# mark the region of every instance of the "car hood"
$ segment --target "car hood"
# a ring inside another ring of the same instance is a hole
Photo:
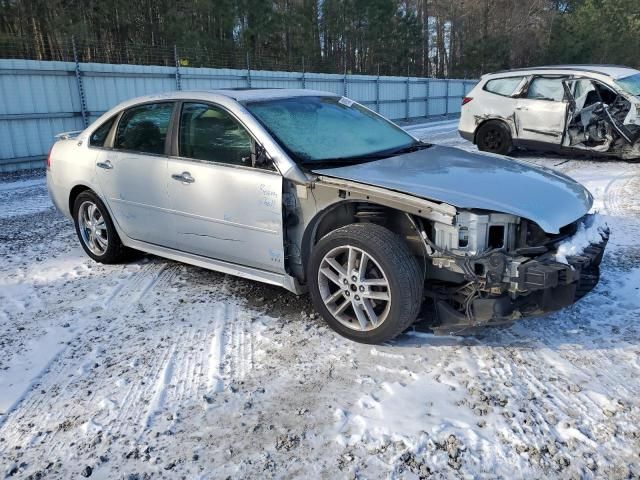
[[[431,200],[446,203],[462,209],[480,209],[512,214],[533,221],[548,233],[556,233],[564,226],[576,220],[588,212],[594,200],[588,190],[576,181],[560,173],[526,162],[491,154],[468,152],[457,148],[441,146],[433,146],[426,149],[366,163],[335,168],[312,169],[315,174],[377,186]]]

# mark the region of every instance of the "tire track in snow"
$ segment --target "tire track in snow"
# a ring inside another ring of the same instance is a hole
[[[238,312],[236,308],[232,308],[235,312],[233,322],[229,325],[226,351],[228,357],[227,364],[227,377],[231,379],[242,380],[248,375],[253,366],[253,340],[250,331],[250,316],[244,311]]]
[[[132,362],[125,356],[125,361],[131,369],[144,368],[150,378],[143,381],[130,381],[123,397],[117,393],[122,389],[109,384],[96,386],[90,398],[75,409],[79,416],[97,408],[88,423],[105,435],[115,437],[132,432],[144,432],[143,425],[152,424],[155,416],[166,402],[168,387],[159,391],[159,385],[169,385],[172,377],[172,362],[175,349],[169,348],[161,340],[145,350],[151,356],[151,360],[145,363],[139,362],[136,356]],[[131,322],[137,322],[136,310],[149,308],[157,300],[148,294],[155,290],[161,293],[170,288],[177,273],[183,267],[179,264],[154,262],[145,265],[137,272],[116,285],[105,304],[110,315],[105,319],[110,325],[102,336],[108,340],[102,347],[106,352],[115,350],[120,338],[131,331]],[[52,453],[64,452],[64,442],[58,442]]]
[[[36,441],[40,443],[50,441],[59,431],[69,427],[68,421],[76,417],[74,411],[82,410],[87,403],[95,399],[95,391],[88,397],[72,398],[64,407],[46,415],[45,422],[47,430],[36,438],[28,439],[28,431],[22,432],[23,427],[29,424],[31,418],[39,418],[43,411],[50,411],[46,406],[52,402],[52,393],[57,397],[76,390],[73,384],[78,384],[88,377],[88,371],[72,376],[67,375],[69,371],[80,371],[82,365],[88,361],[94,350],[91,338],[84,339],[86,331],[98,322],[97,321],[78,332],[74,338],[50,363],[39,378],[25,394],[22,400],[6,418],[0,429],[0,436],[11,441],[4,444],[20,445]],[[111,329],[123,327],[116,320],[132,310],[147,292],[155,285],[166,265],[159,263],[150,263],[119,283],[110,297],[111,301],[103,303],[105,316],[99,321],[110,325]],[[105,337],[113,339],[113,334]],[[0,444],[0,454],[3,448]],[[105,347],[110,346],[108,341]]]
[[[626,184],[629,182],[631,177],[627,174],[621,174],[610,181],[605,188],[604,197],[605,212],[612,216],[624,216],[626,212],[626,208],[623,204],[622,196],[623,196]]]
[[[602,426],[610,422],[607,417],[616,414],[617,409],[609,398],[612,385],[604,384],[600,378],[594,378],[595,364],[592,369],[584,368],[565,356],[563,350],[541,344],[529,349],[514,347],[494,348],[482,354],[488,359],[482,363],[491,367],[480,371],[484,392],[491,392],[506,379],[520,391],[501,390],[507,397],[508,404],[503,411],[515,414],[503,420],[508,427],[505,431],[510,438],[510,443],[541,446],[538,442],[565,442],[569,436],[578,442],[573,448],[574,455],[589,454],[596,443],[609,452],[615,450],[615,445],[604,444]],[[631,403],[636,396],[631,389],[619,396]],[[621,419],[613,422],[624,425],[627,414],[623,413]]]
[[[153,397],[148,407],[132,409],[145,412],[142,423],[143,431],[138,435],[139,440],[161,426],[169,428],[185,406],[199,402],[204,398],[205,404],[216,405],[216,395],[231,388],[234,382],[242,380],[253,367],[253,336],[250,324],[250,314],[239,310],[235,304],[224,301],[214,303],[212,317],[205,327],[186,326],[178,337],[180,341],[173,345],[171,355],[164,357],[160,363],[164,366],[149,377],[156,380],[149,382],[155,386],[140,396],[146,406],[145,398]],[[159,414],[163,412],[170,414],[164,418]],[[135,419],[130,422],[135,424],[139,421]],[[161,397],[162,402],[155,401]]]
[[[216,305],[214,327],[211,336],[208,360],[207,377],[208,381],[207,385],[208,389],[208,393],[216,393],[221,392],[224,388],[223,365],[225,338],[224,332],[228,315],[228,304]]]
[[[107,340],[104,344],[98,344],[98,348],[107,354],[115,348],[120,332],[131,329],[128,320],[142,304],[147,301],[145,297],[153,288],[164,283],[175,275],[175,268],[167,268],[167,264],[154,262],[143,265],[139,270],[123,280],[114,288],[115,294],[110,295],[111,302],[106,302],[104,322],[107,326],[101,336]],[[89,424],[89,433],[94,433],[91,429],[105,433],[112,433],[109,423],[113,408],[104,408],[103,403],[108,407],[111,402],[115,402],[117,406],[128,405],[117,402],[117,395],[114,395],[113,386],[108,384],[105,393],[104,385],[92,385],[91,395],[87,398],[78,395],[83,391],[79,388],[69,389],[74,392],[69,406],[62,410],[62,414],[69,418],[83,418],[88,411],[94,411],[98,406],[98,412],[89,419],[84,425]],[[55,441],[51,454],[62,454],[67,446],[61,441]],[[141,390],[138,384],[133,384],[131,388],[127,391],[127,395],[141,395]],[[119,408],[116,418],[123,419],[129,410],[128,408]],[[91,385],[89,377],[86,375],[77,382],[88,381]],[[54,431],[52,438],[55,438],[59,431]],[[139,416],[135,420],[140,421]]]
[[[631,203],[638,198],[636,197],[640,187],[640,176],[636,172],[632,173],[624,173],[619,175],[610,181],[605,190],[604,203],[606,211],[609,215],[621,217],[636,217],[640,216],[640,206],[637,202]]]
[[[153,396],[143,417],[140,425],[143,431],[147,430],[153,425],[154,417],[160,413],[165,405],[166,399],[168,394],[167,390],[171,385],[174,373],[176,352],[176,346],[170,348],[165,360],[162,363],[162,367],[156,376],[156,379],[153,386]]]

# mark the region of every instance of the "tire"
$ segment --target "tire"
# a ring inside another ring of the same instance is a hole
[[[476,135],[476,142],[479,150],[503,155],[507,155],[511,152],[513,144],[511,134],[508,127],[503,122],[497,121],[487,121],[478,128]]]
[[[86,190],[80,193],[74,201],[73,215],[76,233],[84,250],[90,258],[98,262],[108,264],[119,263],[127,259],[129,255],[128,249],[122,243],[106,208],[104,204],[94,192]]]
[[[397,336],[415,322],[423,300],[423,273],[417,260],[411,253],[405,242],[398,236],[382,226],[362,223],[348,225],[331,232],[320,240],[313,250],[308,267],[308,275],[311,298],[315,308],[335,331],[352,340],[363,343],[376,344],[387,341]],[[350,258],[353,258],[351,275],[345,275],[349,269]],[[360,269],[362,258],[366,259],[363,270]]]

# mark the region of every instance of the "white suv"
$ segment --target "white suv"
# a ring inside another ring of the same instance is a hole
[[[625,67],[592,65],[575,65],[571,66],[541,67],[506,71],[485,75],[463,101],[459,129],[461,136],[477,145],[480,150],[507,155],[514,146],[539,150],[558,151],[576,150],[615,156],[626,159],[640,159],[640,71]]]

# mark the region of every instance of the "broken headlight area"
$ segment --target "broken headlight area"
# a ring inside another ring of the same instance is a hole
[[[436,333],[465,333],[477,327],[492,325],[509,324],[522,317],[539,315],[560,309],[574,303],[595,287],[599,278],[599,267],[609,235],[608,227],[596,215],[587,215],[565,227],[557,234],[544,233],[536,224],[510,215],[494,214],[481,215],[469,213],[458,217],[458,222],[448,236],[435,236],[435,243],[427,236],[426,244],[432,252],[427,270],[426,290],[435,318],[432,327]],[[447,240],[451,245],[443,246]]]

